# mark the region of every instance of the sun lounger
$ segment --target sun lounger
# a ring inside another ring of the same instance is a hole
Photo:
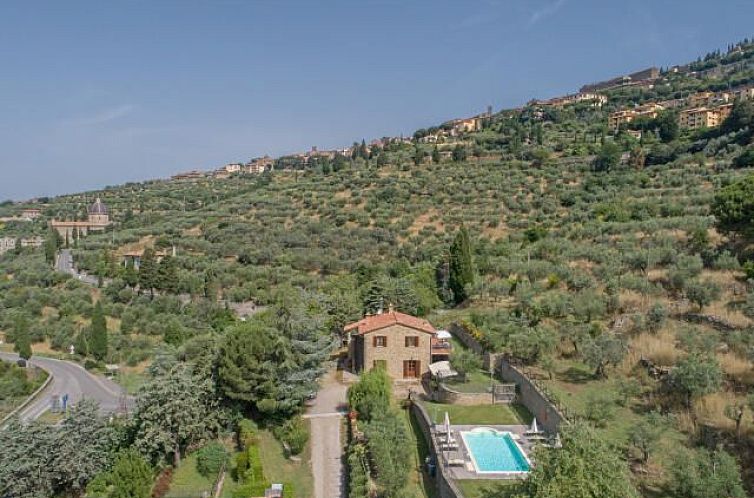
[[[454,458],[448,460],[448,465],[451,466],[464,466],[466,462],[465,461],[464,459],[460,458]]]

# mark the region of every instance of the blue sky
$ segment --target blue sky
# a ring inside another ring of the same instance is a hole
[[[347,145],[355,140],[405,133],[455,117],[522,104],[525,100],[575,91],[581,84],[656,65],[681,63],[754,33],[754,1],[595,0],[265,1],[40,1],[0,1],[0,199],[74,192],[130,181],[161,177],[189,169],[207,169],[265,154],[278,155],[317,146],[325,148]]]

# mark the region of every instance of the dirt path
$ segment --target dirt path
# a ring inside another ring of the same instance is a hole
[[[321,389],[305,417],[310,419],[311,429],[311,452],[312,470],[314,481],[314,498],[339,498],[343,496],[344,475],[342,461],[341,423],[345,408],[347,387],[336,380],[335,373],[331,371],[322,381]]]

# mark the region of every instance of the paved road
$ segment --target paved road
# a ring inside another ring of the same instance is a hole
[[[42,368],[52,375],[53,379],[45,390],[33,401],[21,411],[19,415],[23,421],[29,421],[37,418],[50,408],[52,396],[68,394],[70,406],[85,398],[94,400],[98,402],[102,411],[108,413],[116,411],[119,407],[121,388],[113,382],[105,378],[93,375],[77,364],[65,361],[34,356],[30,359],[31,364]],[[18,354],[0,352],[0,359],[10,361],[18,361]]]
[[[331,372],[323,379],[321,389],[305,417],[310,419],[311,427],[311,439],[312,469],[315,489],[314,498],[341,498],[344,494],[344,477],[342,457],[341,426],[342,417],[345,411],[347,387],[336,380],[335,373]]]
[[[61,249],[58,254],[55,267],[57,271],[70,274],[79,280],[90,285],[94,286],[98,285],[98,280],[96,276],[89,275],[77,272],[73,263],[73,257],[70,249]]]

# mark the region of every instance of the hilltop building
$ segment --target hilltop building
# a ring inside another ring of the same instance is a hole
[[[110,224],[108,208],[98,196],[93,204],[88,207],[88,217],[86,221],[68,221],[52,220],[49,225],[56,230],[65,239],[71,240],[74,236],[74,232],[78,236],[86,236],[89,232],[100,231],[104,231]]]
[[[263,156],[265,157],[255,158],[248,162],[244,167],[243,171],[247,173],[254,174],[260,174],[266,171],[271,171],[274,167],[274,159],[267,155]]]
[[[171,179],[176,181],[191,180],[197,180],[205,177],[205,173],[197,170],[191,170],[193,171],[184,172],[173,175]]]
[[[693,129],[717,127],[730,115],[732,108],[732,103],[710,108],[704,107],[700,107],[684,110],[679,113],[678,121],[681,128]]]
[[[665,110],[663,106],[657,103],[648,103],[631,109],[626,109],[614,112],[609,115],[608,122],[608,127],[614,131],[618,130],[622,124],[630,123],[635,119],[642,117],[646,117],[653,119],[657,117],[659,111]]]
[[[585,93],[595,92],[621,86],[651,86],[654,81],[659,77],[661,71],[656,67],[652,67],[626,75],[595,83],[585,85],[580,88],[580,92]]]
[[[578,92],[580,93],[571,94],[544,100],[534,100],[529,103],[533,105],[561,107],[583,102],[591,102],[593,107],[600,107],[609,101],[606,96],[590,92]]]

